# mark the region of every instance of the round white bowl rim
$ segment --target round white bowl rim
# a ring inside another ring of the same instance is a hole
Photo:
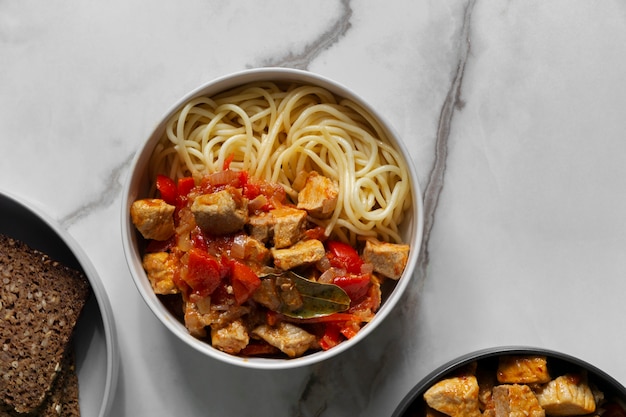
[[[409,153],[404,143],[385,117],[370,106],[368,102],[344,85],[316,73],[297,69],[265,67],[245,70],[228,74],[202,84],[181,97],[162,116],[159,123],[152,131],[149,137],[138,150],[131,164],[122,195],[122,235],[123,247],[129,269],[133,280],[142,297],[152,312],[170,331],[192,348],[209,356],[230,364],[255,369],[286,369],[307,366],[335,356],[354,346],[367,336],[388,316],[404,293],[413,276],[422,242],[423,230],[423,201],[417,174]],[[412,219],[411,248],[408,262],[403,275],[377,313],[374,319],[352,338],[327,351],[319,351],[302,357],[290,359],[246,358],[225,353],[190,335],[186,328],[177,320],[163,314],[164,307],[150,287],[140,262],[134,254],[131,238],[135,232],[133,226],[129,220],[129,208],[135,198],[129,192],[138,180],[133,174],[138,166],[148,157],[146,150],[153,147],[164,127],[165,122],[186,102],[200,95],[212,95],[246,83],[259,80],[267,81],[271,80],[290,81],[303,83],[310,82],[328,89],[340,96],[354,100],[377,119],[383,128],[389,133],[391,142],[401,153],[405,159],[410,172],[414,218]]]

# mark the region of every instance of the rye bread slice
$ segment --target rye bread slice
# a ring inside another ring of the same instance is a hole
[[[70,366],[67,367],[63,375],[62,383],[59,383],[59,388],[55,390],[58,394],[58,396],[51,396],[51,400],[46,408],[46,413],[42,415],[45,417],[59,415],[66,417],[80,417],[78,378],[74,362],[72,361]]]
[[[9,406],[6,405],[0,406],[0,417],[80,417],[78,379],[75,367],[75,355],[72,347],[66,353],[58,375],[48,395],[39,408],[28,413],[19,413]]]
[[[70,348],[63,361],[61,370],[50,393],[40,408],[34,415],[38,417],[80,417],[79,399],[78,380],[75,367],[75,355],[73,349]],[[26,417],[23,413],[16,416]]]
[[[74,327],[90,293],[89,283],[83,273],[58,263],[45,254],[32,249],[22,242],[0,234],[0,403],[18,413],[30,413],[41,407],[62,368],[63,359],[69,346]]]

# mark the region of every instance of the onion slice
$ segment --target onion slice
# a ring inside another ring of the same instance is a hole
[[[223,170],[225,171],[220,171],[210,174],[205,177],[205,181],[212,186],[217,187],[215,186],[232,185],[237,185],[239,178],[239,173],[235,171],[229,170]]]
[[[233,258],[240,259],[245,259],[245,248],[247,240],[247,236],[243,234],[236,234],[233,239],[230,253]]]

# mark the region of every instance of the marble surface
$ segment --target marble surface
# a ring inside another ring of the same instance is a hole
[[[48,211],[81,244],[101,276],[115,313],[122,365],[111,415],[320,416],[388,416],[415,383],[442,363],[470,351],[498,345],[522,344],[558,350],[588,361],[626,384],[626,333],[624,329],[626,277],[626,51],[626,4],[622,1],[435,0],[294,2],[290,1],[129,0],[62,2],[6,0],[0,2],[0,187],[25,198]],[[275,372],[245,370],[206,359],[170,335],[144,304],[130,277],[122,251],[120,227],[120,196],[132,157],[160,117],[175,100],[199,84],[233,71],[262,66],[296,67],[336,79],[365,97],[389,119],[408,144],[424,193],[426,224],[420,264],[404,301],[373,334],[353,350],[318,366]]]

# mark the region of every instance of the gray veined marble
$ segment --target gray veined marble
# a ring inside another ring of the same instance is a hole
[[[28,199],[59,220],[90,257],[110,298],[118,328],[122,367],[112,415],[321,416],[388,416],[416,382],[440,364],[472,350],[499,345],[521,344],[562,351],[591,363],[626,384],[623,294],[626,289],[626,163],[626,82],[626,3],[616,0],[593,2],[582,0],[360,1],[341,0],[320,2],[191,0],[182,2],[131,0],[64,2],[0,1],[0,188]],[[425,239],[416,275],[403,301],[377,330],[353,350],[318,366],[272,373],[244,370],[205,359],[169,335],[141,300],[125,265],[120,236],[120,192],[135,151],[175,100],[201,83],[230,72],[260,66],[286,66],[317,72],[349,86],[380,110],[404,138],[420,178],[425,204]]]

